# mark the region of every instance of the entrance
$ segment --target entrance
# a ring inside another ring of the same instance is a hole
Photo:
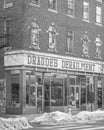
[[[94,103],[95,97],[94,92],[93,77],[93,76],[77,75],[78,76],[73,75],[71,76],[70,77],[70,81],[69,90],[70,100],[69,98],[70,102],[69,103],[70,107],[71,107],[76,110],[78,109],[81,110],[87,110],[92,111],[94,108]]]
[[[74,75],[70,76],[69,80],[70,78],[69,83],[69,96],[70,94],[69,99],[69,104],[68,105],[74,110],[79,109],[80,99],[80,87],[79,76],[75,76]]]
[[[44,112],[48,112],[56,110],[61,110],[61,112],[64,108],[63,109],[64,103],[64,88],[65,90],[64,85],[64,81],[63,83],[64,79],[64,75],[63,74],[49,73],[45,73],[44,76]]]
[[[80,110],[86,110],[87,97],[86,84],[86,77],[84,76],[80,76]]]
[[[97,104],[98,108],[102,108],[102,90],[101,79],[102,78],[98,77],[97,82]]]
[[[51,76],[50,78],[50,73],[45,73],[44,78],[44,112],[50,112],[50,97],[51,99],[50,94],[51,89],[50,86],[50,80]]]

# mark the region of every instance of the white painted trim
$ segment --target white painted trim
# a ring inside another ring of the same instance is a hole
[[[7,3],[6,4],[6,0],[4,0],[4,4],[3,8],[6,9],[4,8],[9,8],[13,6],[13,2]]]

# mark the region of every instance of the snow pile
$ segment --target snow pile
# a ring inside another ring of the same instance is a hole
[[[86,122],[87,120],[87,122],[91,121],[95,121],[95,119],[93,115],[94,115],[93,112],[83,111],[77,114],[78,115],[73,116],[76,122]]]
[[[0,130],[15,130],[26,129],[31,128],[33,127],[29,125],[27,118],[23,117],[18,117],[20,118],[0,118]]]
[[[90,112],[86,111],[83,111],[74,116],[75,120],[78,122],[79,121],[83,121],[81,122],[86,121],[96,121],[98,119],[102,119],[103,118],[104,120],[104,111],[98,110],[96,111]]]
[[[67,113],[61,112],[58,111],[49,113],[45,113],[38,117],[37,117],[30,122],[32,122],[39,123],[43,125],[62,125],[66,124],[70,123],[69,124],[73,122],[75,123],[75,122],[79,123],[77,122],[81,123],[85,122],[88,123],[86,122],[90,123],[88,122],[94,122],[98,119],[99,119],[103,118],[104,120],[104,111],[98,110],[96,111],[90,112],[86,111],[82,111],[80,112],[76,115],[71,115],[71,113]]]
[[[93,118],[97,119],[102,118],[104,119],[104,111],[98,110],[93,112],[92,113]]]
[[[31,121],[32,122],[34,122],[46,125],[53,125],[66,124],[69,122],[72,122],[73,120],[73,118],[71,114],[68,114],[63,112],[55,111],[57,112],[45,113],[39,117],[36,118]]]

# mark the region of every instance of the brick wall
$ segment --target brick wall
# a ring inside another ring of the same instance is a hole
[[[72,56],[78,57],[82,57],[82,47],[81,49],[82,43],[81,38],[85,31],[87,31],[90,41],[91,39],[90,48],[90,59],[95,60],[95,45],[94,41],[98,34],[100,34],[102,42],[104,41],[103,35],[104,33],[103,27],[104,25],[104,18],[103,19],[103,25],[101,26],[96,25],[95,22],[95,8],[97,4],[101,4],[101,3],[94,0],[91,0],[90,3],[90,21],[88,22],[84,22],[82,19],[82,0],[75,0],[75,18],[70,17],[66,15],[66,0],[58,0],[58,3],[57,12],[48,11],[48,0],[40,0],[40,5],[39,7],[35,6],[31,6],[29,5],[29,1],[25,4],[27,4],[25,12],[25,24],[30,22],[32,18],[36,18],[39,25],[41,29],[40,36],[40,46],[41,50],[38,51],[40,51],[49,53],[53,53],[48,51],[48,35],[46,31],[47,31],[52,22],[54,22],[56,28],[58,33],[59,33],[57,37],[57,54],[64,55],[66,55],[66,31],[70,30],[74,31],[74,55]],[[29,29],[24,28],[26,29],[25,33],[24,46],[26,48],[28,48],[28,44],[30,44],[29,33]],[[104,8],[102,8],[102,11],[104,17],[104,10]],[[104,7],[104,3],[102,3],[102,7]]]

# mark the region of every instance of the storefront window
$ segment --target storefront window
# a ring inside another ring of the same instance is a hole
[[[19,78],[19,74],[12,74],[11,77],[11,82],[12,80],[11,85],[11,103],[10,101],[9,106],[19,107],[20,105],[20,91]]]
[[[97,104],[98,108],[102,108],[102,86],[101,77],[98,77],[97,80]]]
[[[36,98],[35,84],[35,76],[33,72],[28,73],[27,71],[26,76],[26,104],[30,106],[35,106],[36,105],[36,101],[35,96]]]
[[[63,75],[62,78],[60,73],[60,75],[56,74],[53,74],[52,80],[51,83],[51,106],[63,106]]]
[[[76,104],[76,99],[75,95],[76,87],[76,77],[74,76],[70,76],[70,87],[69,85],[70,89],[70,102],[69,102],[71,106],[75,106]]]
[[[34,71],[30,71],[32,72],[27,72],[26,75],[26,103],[28,107],[37,107],[37,112],[40,113],[38,112],[42,111],[43,107],[42,109],[43,105],[43,95],[42,97],[43,93],[43,75],[44,74],[40,73]]]

